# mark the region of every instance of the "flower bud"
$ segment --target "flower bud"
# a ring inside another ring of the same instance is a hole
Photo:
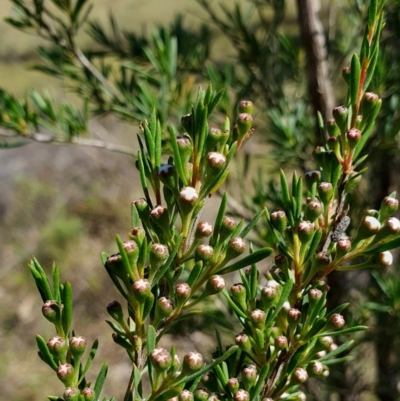
[[[63,338],[59,336],[54,336],[48,341],[47,345],[50,352],[56,360],[62,362],[60,363],[65,363],[68,350],[68,346],[67,341]]]
[[[333,341],[332,337],[328,336],[323,336],[325,337],[319,337],[319,342],[322,346],[325,349],[329,349],[333,343]]]
[[[359,240],[365,239],[377,234],[381,227],[379,220],[374,217],[370,216],[365,216],[361,223],[356,236],[355,241],[356,242]]]
[[[399,201],[394,197],[390,196],[387,196],[382,200],[379,213],[380,221],[384,221],[385,220],[397,211],[399,205]]]
[[[196,229],[195,236],[197,239],[207,238],[211,236],[213,232],[213,226],[209,223],[205,221],[203,221],[198,224]]]
[[[175,293],[177,302],[179,305],[183,305],[190,297],[191,293],[191,289],[189,285],[186,283],[179,283],[181,284],[177,284],[175,288]]]
[[[193,119],[192,114],[186,114],[181,117],[181,123],[184,128],[189,134],[190,135],[192,135],[193,125]]]
[[[305,219],[306,219],[313,223],[316,221],[323,211],[323,207],[321,203],[317,199],[306,204],[305,209]]]
[[[107,311],[112,318],[118,322],[122,322],[124,321],[124,317],[122,308],[121,304],[117,301],[113,301],[107,305]]]
[[[393,261],[393,256],[391,252],[390,251],[386,251],[378,254],[378,260],[381,265],[386,267],[392,265]]]
[[[163,372],[167,371],[170,367],[172,363],[172,359],[170,354],[166,349],[162,348],[155,348],[150,354],[150,358],[152,363],[156,370]]]
[[[262,289],[261,294],[261,298],[264,306],[264,310],[266,310],[270,308],[274,303],[277,298],[277,290],[276,286],[268,285]]]
[[[84,398],[85,401],[94,401],[95,397],[95,391],[91,388],[87,387],[82,390],[82,394]]]
[[[139,198],[141,199],[136,200],[133,202],[134,206],[135,206],[140,218],[142,221],[147,222],[149,221],[149,206],[147,202],[144,198]]]
[[[141,246],[146,235],[146,234],[143,228],[139,226],[138,227],[134,227],[131,231],[129,235],[130,239],[132,239],[140,248]]]
[[[154,243],[151,247],[149,256],[151,268],[152,271],[156,271],[160,266],[162,266],[169,256],[169,252],[168,247],[162,244],[156,243]]]
[[[346,132],[347,130],[348,108],[344,106],[340,106],[335,108],[334,108],[332,113],[335,120],[341,132]]]
[[[281,350],[286,348],[288,343],[287,337],[280,335],[275,340],[275,344],[278,350]]]
[[[79,401],[80,391],[78,388],[74,387],[67,387],[64,391],[63,395],[63,399],[66,401]]]
[[[319,271],[326,267],[330,262],[330,258],[324,253],[322,252],[320,252],[316,254],[312,263],[312,272],[314,273]]]
[[[61,316],[61,311],[60,307],[57,302],[58,301],[52,300],[48,300],[43,304],[42,309],[42,313],[45,318],[50,322],[54,324],[60,322]]]
[[[337,241],[336,248],[336,258],[340,258],[342,257],[350,251],[352,247],[352,243],[351,242],[348,238],[342,237]]]
[[[184,389],[178,397],[178,400],[181,401],[194,401],[194,398],[193,393],[192,393],[188,390]]]
[[[336,123],[334,119],[329,119],[326,124],[328,135],[331,137],[336,137],[340,135],[340,130]]]
[[[297,225],[297,230],[298,236],[302,244],[303,243],[304,244],[311,240],[312,237],[314,232],[314,224],[309,221],[302,221]]]
[[[257,377],[257,369],[255,365],[247,365],[242,371],[242,380],[246,389],[249,390],[255,384]]]
[[[328,182],[321,182],[318,186],[318,191],[319,197],[323,204],[328,205],[331,200],[334,194],[334,190],[332,184]]]
[[[312,191],[313,186],[317,185],[320,182],[321,178],[321,172],[317,170],[312,170],[314,171],[310,171],[306,172],[304,176],[307,187],[310,192]]]
[[[246,311],[247,309],[247,302],[246,304],[247,295],[245,286],[241,283],[237,283],[232,286],[230,290],[230,294],[232,298],[235,302],[237,304],[241,307],[242,310]]]
[[[178,147],[182,162],[185,163],[187,162],[192,154],[193,150],[193,146],[189,135],[183,135],[178,137],[177,138],[177,147]]]
[[[354,149],[360,141],[361,139],[361,131],[356,128],[351,128],[347,133],[346,135],[348,143],[351,149]]]
[[[236,345],[238,345],[240,349],[248,353],[252,352],[251,351],[251,343],[249,338],[246,334],[242,333],[235,337],[235,341]]]
[[[308,366],[307,371],[310,377],[311,376],[321,376],[323,373],[324,369],[323,364],[319,361],[314,361]]]
[[[235,229],[237,225],[234,219],[228,216],[224,216],[221,223],[220,233],[220,237],[221,241],[223,241],[230,236]]]
[[[332,329],[340,329],[345,325],[345,321],[343,316],[339,314],[333,314],[330,319],[330,327],[332,327]]]
[[[214,150],[215,146],[218,144],[222,137],[222,134],[220,129],[215,128],[211,128],[208,133],[206,141],[206,149],[209,150]]]
[[[201,261],[205,262],[209,261],[213,258],[214,254],[214,249],[210,245],[206,245],[200,244],[197,248],[195,252],[195,261]]]
[[[225,287],[225,281],[223,277],[219,275],[215,275],[211,276],[206,285],[205,291],[206,295],[213,295],[218,293],[222,291]]]
[[[309,292],[309,299],[310,305],[315,306],[321,298],[323,294],[322,291],[316,288],[312,288]]]
[[[66,363],[59,365],[57,371],[57,375],[60,381],[64,383],[66,387],[70,387],[74,378],[74,369],[72,365],[67,363]]]
[[[157,174],[161,182],[168,188],[173,189],[177,187],[177,182],[176,178],[177,178],[176,170],[175,166],[174,166],[170,164],[164,164],[157,170]]]
[[[293,376],[294,380],[298,383],[303,383],[307,381],[308,377],[307,371],[303,368],[297,368],[294,373]]]
[[[197,389],[194,393],[194,401],[208,401],[209,393],[202,389]]]
[[[150,215],[155,224],[159,227],[164,231],[166,231],[169,227],[169,216],[167,208],[163,206],[159,205],[157,206],[151,210]]]
[[[250,315],[251,320],[255,327],[260,329],[264,328],[266,317],[266,316],[265,312],[259,309],[256,309],[252,311]]]
[[[202,354],[198,352],[194,351],[190,352],[184,356],[182,368],[182,372],[187,373],[187,374],[195,372],[202,368],[204,364],[204,360]]]
[[[284,254],[279,254],[275,256],[274,260],[276,267],[285,272],[288,269],[289,265],[287,258]]]
[[[127,339],[121,335],[115,332],[113,333],[112,334],[112,339],[115,343],[124,348],[130,352],[133,352],[133,347],[131,343],[127,341]]]
[[[163,319],[169,316],[170,316],[174,309],[174,305],[172,301],[169,299],[165,297],[161,297],[157,300],[155,313],[155,317],[154,321],[158,323]],[[155,322],[154,324],[155,327]]]
[[[373,111],[380,99],[378,95],[374,93],[370,92],[366,92],[362,98],[360,107],[362,115],[365,117],[369,116]]]
[[[246,135],[251,128],[252,127],[253,119],[251,115],[246,113],[240,113],[237,118],[236,122],[238,131],[239,137],[240,138]]]
[[[288,312],[288,319],[289,321],[296,322],[300,320],[301,316],[301,311],[295,308],[290,308]]]
[[[283,210],[279,210],[272,212],[270,216],[272,224],[277,231],[281,233],[283,233],[286,229],[288,224],[288,220],[286,214]]]
[[[124,249],[127,255],[129,262],[132,267],[136,265],[139,255],[139,248],[135,241],[124,241],[123,244]]]
[[[254,107],[253,102],[248,100],[241,100],[238,105],[238,109],[239,113],[243,113],[252,114]]]
[[[144,301],[149,295],[151,291],[151,287],[150,282],[146,279],[140,279],[135,281],[132,285],[133,294],[134,294],[137,301],[140,302]]]
[[[348,86],[350,86],[351,82],[351,71],[350,67],[344,67],[342,70],[342,76]]]
[[[183,187],[180,192],[179,197],[179,204],[181,208],[184,213],[189,213],[196,205],[199,199],[199,195],[196,189],[188,186],[189,187]]]
[[[240,389],[234,394],[234,401],[249,401],[250,399],[250,395],[246,390]]]
[[[237,378],[231,378],[227,380],[227,385],[229,389],[232,393],[236,393],[239,389],[239,382]]]
[[[225,167],[226,163],[226,158],[222,153],[214,152],[209,152],[207,158],[207,174],[211,175],[216,174],[221,171]]]
[[[246,248],[245,241],[240,237],[238,236],[231,239],[228,244],[225,260],[230,260],[235,258],[242,254],[245,250]]]
[[[80,359],[83,355],[85,352],[87,348],[87,341],[84,337],[80,336],[75,336],[70,339],[70,350],[75,360],[75,361]]]

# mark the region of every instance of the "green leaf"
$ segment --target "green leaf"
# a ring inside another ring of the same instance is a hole
[[[258,377],[257,383],[252,389],[250,393],[250,400],[256,400],[258,396],[261,392],[265,384],[265,381],[267,376],[269,372],[270,365],[266,364],[262,367],[262,368]]]
[[[53,358],[53,357],[50,352],[45,341],[40,335],[36,335],[36,341],[42,360],[46,363],[55,371],[57,371],[58,366],[57,365]]]
[[[268,318],[266,323],[266,327],[271,328],[277,316],[284,304],[288,298],[292,289],[294,283],[293,279],[289,279],[283,287],[282,290],[281,296],[274,311]]]
[[[179,387],[171,387],[161,393],[156,399],[158,401],[166,401],[177,396],[181,393],[182,389]]]
[[[132,229],[141,225],[141,221],[136,207],[134,203],[132,201],[131,206],[131,227]]]
[[[121,256],[122,262],[122,264],[125,270],[126,275],[131,278],[132,281],[136,281],[132,271],[129,260],[122,241],[119,235],[116,235],[116,240],[119,251]]]
[[[244,319],[248,318],[247,317],[247,316],[235,303],[231,298],[227,290],[224,288],[222,291],[222,293],[226,299],[231,308],[235,311],[238,316],[243,318]]]
[[[394,249],[395,248],[400,247],[400,235],[390,241],[383,243],[378,244],[380,245],[374,246],[366,250],[363,254],[371,255],[372,254],[377,254],[381,252],[383,252]]]
[[[71,329],[72,322],[73,306],[73,293],[71,284],[67,281],[64,285],[62,293],[62,302],[64,307],[62,311],[62,323],[63,329],[65,334],[68,335]]]
[[[174,127],[170,126],[169,125],[168,129],[170,136],[170,141],[174,156],[174,163],[178,173],[179,177],[184,185],[186,186],[188,185],[188,181],[187,181],[185,169],[182,163],[182,162],[178,146],[177,145],[177,140],[175,131]]]
[[[265,209],[263,209],[257,213],[250,221],[246,226],[240,233],[239,235],[241,238],[245,238],[247,235],[247,234],[251,232],[251,231],[257,223],[261,215],[263,214]]]
[[[215,246],[221,227],[227,204],[227,195],[225,192],[222,197],[218,212],[216,219],[213,233],[210,239],[209,243],[211,246]]]
[[[95,357],[98,347],[99,343],[97,339],[93,342],[93,344],[90,350],[89,355],[86,362],[84,367],[80,374],[80,378],[79,383],[81,383],[89,369]]]
[[[147,345],[147,353],[149,356],[151,352],[155,349],[156,345],[156,333],[155,328],[151,325],[149,325],[147,331],[147,342],[146,347]]]
[[[187,280],[187,284],[191,287],[195,284],[200,275],[203,268],[203,263],[204,262],[200,261],[196,263],[192,269],[189,276]]]
[[[141,374],[135,363],[133,365],[133,378],[135,391],[135,395],[138,395],[138,397],[140,393],[139,391],[139,387],[142,379]]]
[[[337,331],[335,331],[322,333],[318,336],[335,336],[353,333],[353,332],[364,331],[368,329],[368,326],[366,326],[358,325],[360,326],[356,326],[349,328]]]
[[[100,371],[95,382],[94,389],[95,395],[95,399],[98,400],[105,381],[107,375],[108,367],[107,363],[104,363],[102,366]]]
[[[242,269],[246,267],[256,263],[266,258],[273,252],[273,248],[263,248],[259,250],[258,250],[253,253],[248,255],[236,262],[219,271],[218,274],[222,275],[225,274]]]
[[[285,209],[289,210],[291,205],[291,198],[289,192],[289,190],[286,178],[284,173],[283,170],[280,170],[280,178],[282,194],[282,198],[283,204]]]
[[[354,54],[351,61],[350,85],[350,92],[351,106],[356,107],[358,99],[359,87],[360,83],[361,69],[360,62],[359,58],[357,54]]]
[[[52,270],[53,288],[54,300],[58,302],[59,303],[61,303],[60,290],[60,279],[59,270],[57,266],[53,262]]]
[[[371,0],[368,12],[368,26],[370,29],[374,26],[377,15],[378,1],[379,0]]]
[[[348,348],[354,343],[354,340],[349,340],[351,341],[346,342],[337,348],[333,351],[327,354],[323,357],[319,359],[319,361],[324,363],[333,357],[343,352]]]

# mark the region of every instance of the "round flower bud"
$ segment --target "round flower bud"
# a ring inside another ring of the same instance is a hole
[[[341,132],[346,132],[347,130],[348,108],[344,106],[340,106],[335,108],[334,108],[332,112],[334,118]]]
[[[245,251],[246,247],[245,241],[240,237],[238,236],[231,239],[228,244],[225,260],[230,260],[235,258],[242,254]]]
[[[247,310],[247,305],[246,301],[247,295],[246,289],[242,283],[237,283],[232,286],[230,290],[230,294],[232,298],[235,302],[237,304],[241,307],[242,310]]]
[[[296,382],[299,383],[304,383],[306,380],[307,382],[308,376],[307,371],[303,368],[297,368],[294,373],[293,376]]]
[[[295,322],[299,320],[301,316],[301,311],[295,308],[290,308],[288,312],[288,319]]]
[[[61,318],[61,311],[60,307],[57,302],[58,301],[52,300],[47,300],[42,306],[42,313],[45,318],[50,322],[54,324],[59,322]]]
[[[234,219],[228,216],[224,216],[221,223],[220,234],[221,241],[225,240],[226,238],[230,236],[235,229],[237,225]]]
[[[124,319],[123,312],[121,304],[117,301],[113,301],[107,305],[107,311],[112,318],[118,322],[122,322]]]
[[[346,254],[351,250],[352,245],[351,241],[347,238],[343,237],[339,239],[336,244],[337,255],[340,257],[344,256]]]
[[[188,300],[191,294],[191,287],[186,283],[181,283],[176,285],[175,290],[176,298],[179,304],[182,304]]]
[[[312,170],[314,171],[309,171],[305,173],[305,176],[304,176],[307,187],[310,192],[312,191],[313,186],[319,183],[321,179],[321,172],[317,170]]]
[[[137,226],[132,229],[129,235],[130,239],[132,239],[139,247],[141,246],[146,235],[146,234],[143,228],[139,226]]]
[[[66,363],[58,366],[57,371],[57,375],[60,380],[64,383],[66,387],[70,387],[74,378],[74,369],[72,365],[70,364]]]
[[[378,260],[381,265],[386,267],[392,265],[393,261],[393,256],[391,252],[390,251],[386,251],[378,254]]]
[[[271,213],[270,217],[272,224],[277,231],[281,233],[283,233],[286,229],[288,224],[288,220],[286,214],[283,210],[278,210]]]
[[[222,134],[220,129],[215,128],[211,128],[208,133],[206,140],[206,149],[209,150],[213,150],[215,147],[220,141],[222,137]]]
[[[394,197],[390,196],[386,196],[382,201],[380,206],[379,215],[381,221],[385,220],[397,211],[399,205],[399,201]]]
[[[315,272],[322,270],[325,267],[330,263],[330,259],[325,253],[321,252],[320,252],[316,254],[314,259],[312,263],[312,271]]]
[[[80,359],[85,352],[87,348],[87,341],[84,337],[80,336],[75,336],[70,339],[70,349],[73,356],[75,360],[76,360]]]
[[[169,227],[169,217],[167,208],[163,206],[159,205],[157,206],[151,210],[150,215],[152,219],[155,223],[159,227],[165,230]]]
[[[227,385],[229,389],[232,393],[236,393],[239,389],[239,382],[237,378],[231,378],[229,379],[228,380]]]
[[[320,376],[323,374],[324,370],[323,364],[319,361],[313,361],[308,367],[307,371],[310,376]]]
[[[330,326],[335,329],[340,329],[345,325],[345,321],[343,316],[339,314],[333,314],[330,319]]]
[[[163,319],[169,316],[170,316],[174,309],[174,305],[172,301],[169,299],[165,297],[160,297],[157,301],[156,305],[155,316],[155,321],[159,322]]]
[[[197,371],[202,368],[204,364],[204,360],[202,354],[198,352],[194,351],[192,351],[184,356],[182,368],[182,372],[187,373],[192,373]]]
[[[363,220],[362,221],[357,233],[355,241],[365,239],[377,234],[381,227],[379,220],[374,217],[370,216],[365,216]]]
[[[242,333],[235,337],[235,341],[236,345],[238,345],[240,349],[248,353],[252,352],[251,351],[251,343],[249,338],[246,334]]]
[[[151,246],[149,258],[150,256],[150,264],[152,268],[153,269],[157,269],[167,260],[169,256],[169,252],[168,247],[162,244],[156,243],[155,243]]]
[[[323,211],[323,207],[321,203],[317,199],[306,204],[305,209],[305,218],[311,222],[313,222],[320,216]]]
[[[197,389],[194,393],[194,401],[208,401],[209,393],[206,391],[202,389]]]
[[[334,119],[329,119],[326,124],[327,129],[329,137],[336,137],[340,135],[340,131]]]
[[[192,393],[188,390],[184,389],[178,397],[178,400],[181,401],[193,401],[194,399],[193,393]]]
[[[93,401],[95,398],[95,391],[91,388],[87,387],[82,390],[82,394],[84,398],[85,401]]]
[[[274,260],[276,267],[282,270],[282,271],[286,271],[287,270],[289,266],[287,258],[284,254],[279,254],[275,256]]]
[[[354,149],[357,145],[361,139],[361,131],[356,128],[351,128],[347,133],[346,135],[348,143],[351,149]]]
[[[304,244],[311,240],[314,232],[314,224],[309,221],[302,221],[298,224],[297,229],[298,236],[300,240],[303,244]]]
[[[189,187],[183,187],[180,192],[180,199],[181,203],[193,206],[194,205],[195,205],[199,198],[198,192],[195,188],[191,187],[187,186]]]
[[[205,292],[208,295],[213,295],[218,293],[222,291],[225,287],[225,281],[223,277],[219,275],[213,275],[208,281],[206,285]]]
[[[226,163],[226,158],[222,153],[214,152],[209,152],[207,156],[207,162],[208,174],[211,174],[216,173],[220,171],[225,167]]]
[[[209,245],[204,245],[202,244],[198,246],[195,252],[195,261],[202,261],[204,262],[209,261],[213,258],[214,254],[214,248]]]
[[[280,335],[275,340],[275,344],[277,348],[277,349],[281,350],[286,348],[288,343],[287,337]]]
[[[334,190],[332,184],[328,182],[321,182],[318,186],[318,193],[321,200],[325,205],[329,204],[333,196],[334,192]]]
[[[318,301],[322,296],[322,291],[316,288],[311,288],[309,292],[309,296],[310,300],[314,301]]]
[[[246,100],[241,100],[238,105],[238,109],[239,113],[243,113],[252,114],[252,113],[254,109],[254,105],[252,101]]]
[[[148,220],[149,222],[149,206],[147,202],[144,198],[140,198],[140,199],[134,201],[133,203],[139,215],[140,219],[147,222]]]
[[[63,338],[59,336],[54,336],[48,341],[47,345],[50,352],[56,360],[57,360],[63,363],[66,361],[66,357],[68,350],[68,345],[67,341]]]
[[[256,309],[252,311],[250,315],[251,320],[255,327],[261,329],[263,328],[265,324],[266,316],[265,312],[259,309]]]
[[[400,222],[397,218],[393,217],[389,217],[385,222],[385,226],[391,234],[398,234],[400,231]]]
[[[328,348],[333,344],[333,340],[332,337],[328,336],[323,336],[325,337],[320,337],[319,340],[320,344],[326,349],[330,349]]]
[[[172,363],[172,359],[170,354],[166,349],[162,348],[155,348],[150,354],[150,358],[154,367],[159,371],[163,371],[161,372],[167,371],[170,367]]]
[[[234,394],[234,400],[237,401],[249,401],[250,399],[250,395],[246,390],[240,389]]]
[[[257,369],[255,365],[248,365],[241,371],[242,376],[242,380],[246,389],[250,389],[255,383],[257,378]]]
[[[133,294],[134,294],[137,301],[140,302],[144,300],[148,297],[151,292],[151,287],[150,282],[146,279],[140,279],[135,281],[134,281],[132,285]]]
[[[367,116],[371,114],[373,111],[376,105],[379,101],[380,99],[378,95],[374,93],[370,92],[366,92],[363,97],[361,101],[361,112],[363,116]]]
[[[242,137],[247,134],[250,129],[251,129],[253,121],[253,119],[251,115],[246,113],[240,113],[237,118],[236,121],[239,137]]]
[[[189,159],[193,151],[193,146],[190,137],[187,135],[184,135],[177,137],[177,147],[178,147],[181,158],[182,161],[187,162]]]
[[[209,223],[205,221],[201,222],[197,225],[195,236],[196,234],[196,238],[200,239],[203,238],[207,238],[211,236],[213,232],[213,226]]]
[[[261,293],[261,297],[264,307],[265,310],[269,309],[274,303],[277,297],[277,287],[272,285],[268,285],[262,289]]]
[[[164,164],[157,170],[157,174],[160,180],[166,187],[171,189],[176,188],[176,170],[175,166],[168,164]]]
[[[135,266],[137,262],[139,255],[139,248],[135,241],[124,241],[123,244],[124,249],[127,255],[129,262],[131,266]]]
[[[80,392],[78,388],[74,387],[67,387],[64,391],[63,395],[63,399],[66,401],[78,401],[79,399]]]

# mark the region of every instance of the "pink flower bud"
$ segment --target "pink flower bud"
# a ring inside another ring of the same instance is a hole
[[[206,238],[210,237],[213,232],[213,227],[209,222],[203,221],[204,222],[200,222],[197,226],[196,233],[196,237],[199,238]]]
[[[155,368],[160,371],[164,371],[168,370],[171,365],[172,361],[171,355],[170,354],[166,349],[162,348],[155,348],[150,354],[150,358]]]
[[[195,372],[202,368],[204,364],[204,360],[202,354],[198,353],[200,352],[193,351],[184,356],[183,365],[183,372]]]
[[[237,401],[249,401],[250,399],[250,395],[246,390],[240,389],[234,394],[234,400]]]
[[[58,366],[57,373],[58,378],[68,387],[72,384],[72,382],[74,374],[74,369],[72,365],[67,363]]]
[[[340,329],[344,326],[345,322],[344,318],[342,315],[338,314],[333,314],[331,317],[330,321],[335,329]]]
[[[296,382],[300,383],[304,383],[308,379],[308,375],[306,370],[302,368],[297,368],[294,373],[294,378]]]
[[[288,341],[286,337],[282,335],[279,335],[275,340],[275,344],[278,349],[281,350],[287,347]]]
[[[82,394],[85,400],[86,401],[93,401],[95,398],[95,391],[91,388],[87,387],[82,390]]]

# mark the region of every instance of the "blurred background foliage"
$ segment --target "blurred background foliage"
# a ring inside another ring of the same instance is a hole
[[[266,204],[271,210],[278,208],[276,169],[305,172],[312,168],[312,149],[323,142],[318,127],[310,82],[307,46],[300,30],[296,2],[287,0],[196,1],[114,0],[111,11],[107,0],[95,0],[93,9],[84,22],[87,3],[82,9],[72,34],[57,7],[50,8],[58,16],[50,22],[50,29],[38,31],[44,37],[28,36],[1,21],[0,90],[0,183],[1,187],[0,276],[2,361],[0,365],[0,385],[4,399],[38,400],[43,398],[43,379],[46,373],[33,350],[34,332],[46,333],[48,327],[38,319],[39,303],[25,266],[33,254],[47,267],[56,259],[64,277],[74,284],[79,325],[75,331],[100,339],[101,349],[98,360],[108,359],[111,363],[107,392],[120,397],[119,388],[129,372],[128,363],[113,345],[110,334],[104,324],[106,306],[114,297],[97,256],[103,250],[113,254],[113,237],[129,230],[129,203],[140,195],[133,157],[137,151],[132,144],[140,120],[147,117],[155,105],[164,130],[188,111],[199,86],[210,80],[215,88],[226,86],[226,93],[220,105],[219,116],[235,117],[237,99],[249,98],[256,104],[255,122],[256,132],[231,174],[227,188],[232,194],[230,205],[232,216],[249,218]],[[351,351],[352,359],[333,370],[325,382],[310,380],[307,390],[310,400],[349,401],[398,400],[400,384],[400,356],[398,352],[400,325],[400,285],[398,256],[389,270],[329,276],[332,306],[345,301],[352,302],[346,320],[368,325],[372,328],[357,339],[358,346]],[[386,0],[386,23],[377,73],[370,89],[384,99],[376,129],[370,139],[369,172],[353,200],[357,205],[351,216],[355,228],[360,210],[379,207],[381,199],[399,187],[399,148],[400,0]],[[327,95],[335,106],[344,103],[345,86],[340,74],[359,45],[368,0],[313,1],[320,7],[329,83],[333,89]],[[210,329],[205,318],[177,327],[171,338],[179,337],[184,347],[211,353]],[[0,15],[17,27],[34,34],[35,23],[21,7],[24,1],[1,1]],[[266,228],[259,224],[253,238],[256,245],[268,242]],[[224,327],[230,330],[231,322],[219,315]],[[53,40],[51,32],[65,39],[61,41]],[[58,391],[46,383],[46,392]],[[205,215],[212,219],[211,204]],[[329,119],[329,110],[323,113]]]

